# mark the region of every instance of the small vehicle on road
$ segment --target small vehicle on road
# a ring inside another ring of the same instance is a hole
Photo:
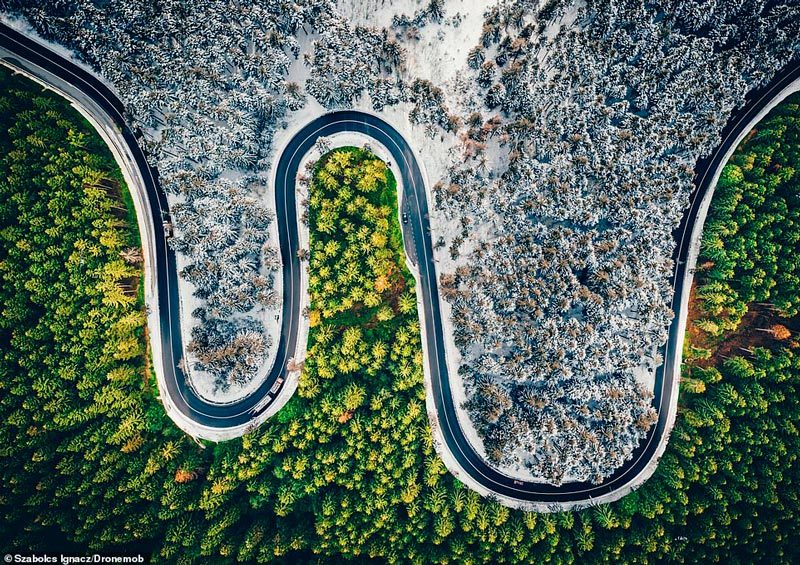
[[[514,485],[522,486],[525,484],[521,481],[517,480],[513,480]]]
[[[261,413],[271,402],[273,398],[272,394],[268,393],[261,401],[248,411],[252,415],[257,415]]]
[[[269,392],[274,394],[278,391],[284,381],[284,377],[279,377],[276,381],[271,388]]]
[[[402,215],[402,223],[404,224],[408,224],[408,220],[409,220],[407,212],[403,212]]]

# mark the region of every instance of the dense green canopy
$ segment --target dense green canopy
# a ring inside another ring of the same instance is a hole
[[[710,321],[715,322],[721,331],[735,328],[751,302],[771,303],[786,317],[796,316],[800,310],[800,260],[797,255],[800,244],[800,105],[800,95],[794,95],[774,110],[750,135],[722,171],[704,232],[700,274],[703,284],[699,292]]]

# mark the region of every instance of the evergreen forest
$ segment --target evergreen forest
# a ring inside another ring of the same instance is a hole
[[[742,145],[722,175],[709,217],[698,273],[677,424],[655,475],[636,491],[615,503],[571,513],[534,514],[510,510],[465,488],[449,474],[435,452],[425,406],[420,335],[413,279],[405,265],[397,212],[396,183],[386,165],[364,148],[334,149],[315,164],[308,185],[310,331],[307,356],[297,395],[273,418],[244,438],[219,444],[196,443],[177,429],[163,412],[147,357],[140,249],[130,197],[112,157],[88,123],[61,98],[2,69],[0,79],[0,163],[0,549],[144,552],[157,562],[186,563],[387,561],[421,563],[769,562],[800,562],[796,533],[800,530],[800,362],[796,345],[798,202],[796,169],[800,160],[800,106],[796,97],[777,108]]]

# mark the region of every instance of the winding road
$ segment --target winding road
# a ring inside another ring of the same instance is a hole
[[[788,85],[800,77],[800,65],[797,61],[783,71],[767,88],[751,93],[744,107],[737,111],[722,133],[723,142],[709,157],[698,162],[692,202],[675,234],[675,241],[672,308],[675,314],[662,355],[666,362],[657,370],[653,402],[659,413],[659,420],[628,462],[602,484],[568,483],[558,486],[516,480],[490,467],[473,449],[458,422],[447,367],[435,262],[429,229],[427,199],[423,177],[412,149],[400,133],[378,117],[357,111],[337,111],[318,117],[300,130],[282,151],[275,173],[276,214],[283,267],[284,292],[282,326],[276,362],[260,387],[242,401],[226,404],[211,404],[196,394],[177,365],[183,354],[178,303],[178,277],[174,252],[168,246],[162,222],[169,217],[167,199],[136,138],[126,124],[123,105],[112,91],[97,77],[26,36],[0,24],[0,59],[13,68],[23,69],[45,82],[63,81],[87,97],[106,114],[102,118],[114,122],[140,172],[153,231],[159,326],[151,335],[159,340],[163,352],[160,370],[170,399],[182,416],[210,429],[233,429],[253,422],[265,411],[287,382],[277,380],[286,373],[287,364],[297,349],[300,324],[301,284],[295,182],[301,161],[319,137],[341,132],[357,132],[373,138],[386,148],[401,171],[404,208],[411,220],[403,226],[406,244],[413,242],[414,248],[406,250],[417,272],[423,307],[420,317],[426,332],[425,362],[431,383],[430,393],[438,416],[435,429],[442,439],[448,466],[466,484],[498,496],[507,503],[541,509],[555,509],[617,498],[648,477],[664,447],[675,416],[685,319],[692,274],[686,264],[704,219],[703,202],[713,187],[715,173],[724,165],[727,153],[752,120]]]

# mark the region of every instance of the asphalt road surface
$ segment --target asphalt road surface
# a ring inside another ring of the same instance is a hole
[[[423,178],[410,146],[392,126],[372,115],[356,111],[336,111],[315,119],[293,137],[281,155],[276,172],[276,199],[279,239],[283,264],[283,322],[276,362],[262,385],[244,400],[228,404],[212,404],[197,396],[176,364],[182,355],[175,257],[166,242],[161,220],[169,215],[166,197],[158,182],[156,172],[150,169],[133,133],[125,123],[123,105],[105,85],[89,73],[6,26],[0,24],[0,45],[21,59],[40,66],[76,87],[102,107],[119,127],[144,177],[156,236],[158,298],[161,315],[161,334],[167,390],[182,414],[206,427],[231,428],[251,421],[269,405],[270,390],[286,369],[290,351],[295,352],[300,314],[300,263],[297,257],[298,244],[295,181],[302,158],[319,137],[341,132],[359,132],[375,139],[387,148],[401,172],[408,223],[402,224],[407,251],[418,267],[423,307],[421,318],[425,325],[427,360],[432,382],[432,393],[446,447],[465,472],[475,481],[494,493],[521,501],[543,503],[586,502],[626,487],[650,463],[667,429],[668,411],[675,406],[673,381],[679,377],[679,352],[683,338],[679,331],[680,309],[687,307],[682,288],[686,274],[686,260],[691,244],[691,234],[700,204],[727,152],[741,131],[781,90],[800,76],[798,61],[783,70],[768,87],[750,94],[744,107],[736,111],[724,130],[721,144],[709,157],[697,163],[696,186],[690,206],[675,234],[675,241],[672,308],[676,314],[662,353],[665,363],[657,370],[653,403],[659,412],[659,420],[628,462],[600,485],[580,482],[557,486],[516,480],[490,467],[473,449],[459,425],[450,386],[443,339],[437,277],[429,229],[428,206]]]

